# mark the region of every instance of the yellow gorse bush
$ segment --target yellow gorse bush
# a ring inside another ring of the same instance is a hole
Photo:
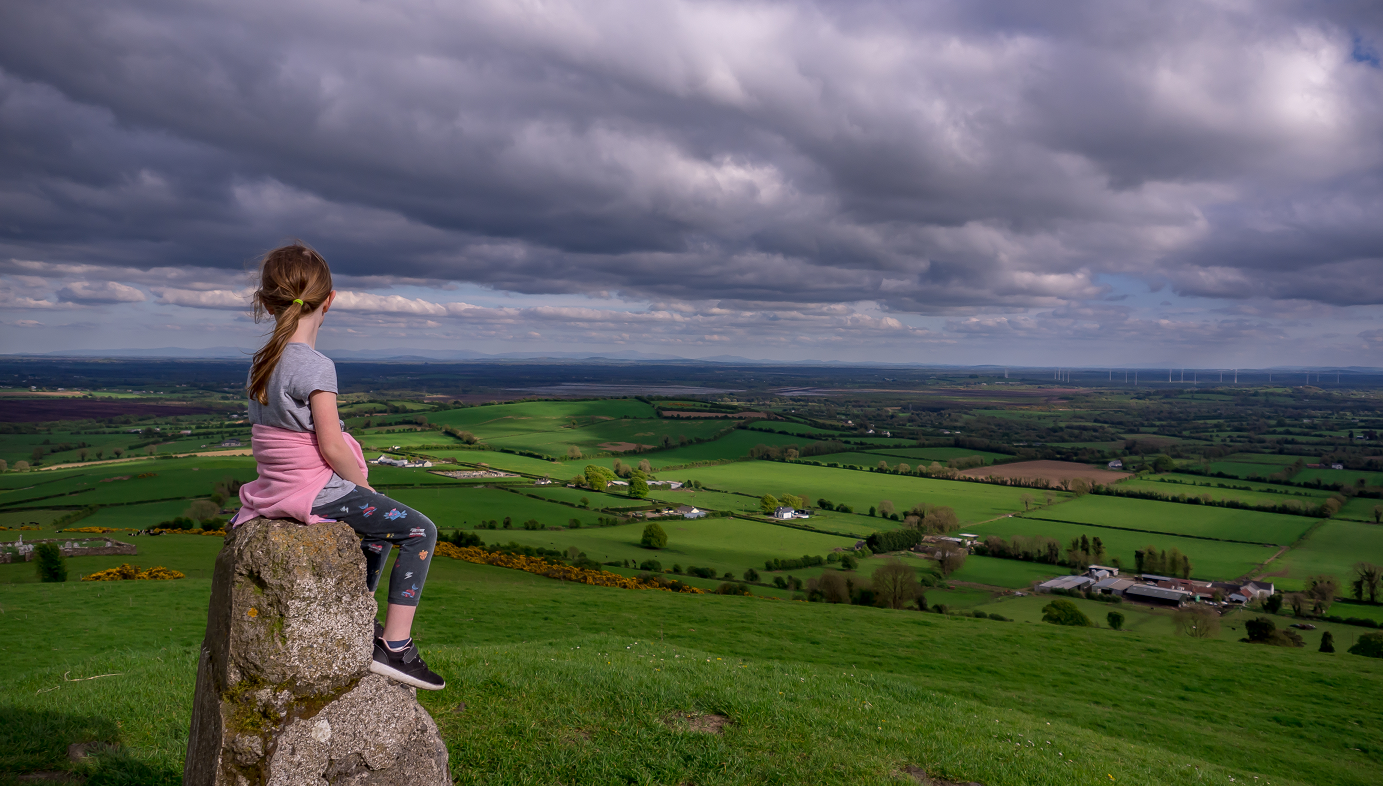
[[[172,580],[185,578],[185,574],[162,566],[158,566],[141,571],[139,566],[126,563],[117,567],[105,570],[83,577],[81,581],[157,580]]]
[[[441,541],[434,550],[436,554],[464,561],[521,570],[551,578],[577,582],[592,585],[630,589],[673,590],[656,582],[646,581],[609,572],[574,567],[559,563],[552,563],[538,557],[490,552],[474,547],[460,547]],[[705,594],[702,590],[689,586],[679,591],[692,594]]]
[[[117,528],[97,526],[87,526],[89,527],[66,528],[59,531],[62,532],[85,533],[98,534],[103,534],[120,531],[127,528]]]

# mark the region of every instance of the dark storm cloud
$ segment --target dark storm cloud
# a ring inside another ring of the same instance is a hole
[[[878,302],[900,313],[1060,308],[1110,295],[1102,274],[1121,274],[1190,295],[1311,299],[1334,304],[1383,303],[1378,212],[1383,161],[1383,76],[1375,56],[1383,29],[1377,4],[1034,3],[840,4],[547,3],[15,2],[0,10],[1,257],[44,264],[202,270],[200,284],[173,283],[181,291],[234,291],[246,259],[285,236],[303,236],[325,251],[343,275],[377,283],[467,281],[523,293],[617,293],[630,298],[789,309],[800,303]],[[114,302],[117,290],[92,286],[57,302]],[[1080,320],[1045,317],[1042,330],[1080,330]],[[1226,323],[1224,335],[1270,330]],[[981,333],[987,323],[957,322],[953,329]]]

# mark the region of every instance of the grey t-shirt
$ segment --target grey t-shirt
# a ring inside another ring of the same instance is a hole
[[[336,371],[332,361],[306,344],[294,342],[286,345],[267,386],[267,404],[262,404],[251,398],[247,407],[251,424],[263,425],[301,432],[315,432],[309,401],[311,393],[315,391],[338,392]],[[336,501],[355,489],[356,485],[341,478],[335,472],[313,502],[314,507]],[[344,422],[339,427],[344,431]]]

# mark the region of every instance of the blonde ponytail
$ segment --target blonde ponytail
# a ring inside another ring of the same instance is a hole
[[[253,297],[255,322],[272,317],[276,323],[268,341],[254,356],[247,390],[250,397],[262,404],[268,404],[268,382],[303,315],[311,313],[325,302],[332,290],[331,274],[326,262],[317,252],[300,242],[268,252],[260,263],[260,284]]]

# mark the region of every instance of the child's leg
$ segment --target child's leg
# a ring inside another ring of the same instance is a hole
[[[384,639],[397,642],[409,638],[413,616],[424,585],[437,540],[437,528],[426,516],[379,493],[358,488],[340,500],[321,506],[313,511],[317,515],[347,522],[361,538],[363,551],[367,562],[367,583],[372,591],[377,587],[382,569],[392,546],[398,548],[400,553],[391,572]]]

